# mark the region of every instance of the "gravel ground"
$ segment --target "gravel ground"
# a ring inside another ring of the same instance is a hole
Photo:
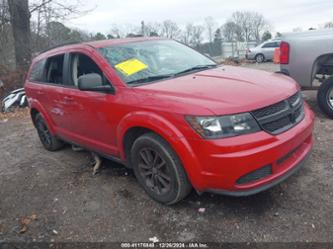
[[[204,241],[208,242],[277,241],[289,242],[294,241],[318,241],[322,242],[333,241],[333,155],[332,151],[333,137],[333,121],[325,117],[319,110],[315,101],[315,91],[304,92],[306,99],[317,115],[315,127],[315,146],[311,157],[302,170],[283,183],[265,192],[245,198],[236,198],[207,194],[200,196],[193,192],[187,199],[176,205],[167,207],[152,201],[137,184],[132,172],[110,161],[105,161],[100,175],[93,177],[89,163],[89,155],[84,152],[74,152],[68,147],[58,152],[48,152],[43,149],[28,116],[11,117],[8,121],[1,117],[0,126],[0,241],[14,241],[18,242],[35,241],[87,241],[91,242],[110,241],[146,241],[155,236],[161,241]],[[275,65],[269,64],[252,64],[247,66],[272,71],[277,69]]]

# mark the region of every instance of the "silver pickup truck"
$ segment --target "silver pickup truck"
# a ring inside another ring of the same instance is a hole
[[[280,45],[280,62],[281,72],[290,76],[298,82],[304,90],[314,89],[318,89],[317,99],[320,109],[331,118],[333,118],[333,29],[325,29],[327,30],[309,31],[305,32],[284,34],[281,38],[282,41]],[[322,83],[316,85],[316,81]]]

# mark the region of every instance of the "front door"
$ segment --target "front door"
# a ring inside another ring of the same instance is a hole
[[[112,94],[99,92],[85,91],[80,91],[78,88],[78,78],[82,75],[92,73],[96,73],[101,75],[103,79],[103,84],[110,84],[97,64],[88,54],[78,53],[70,53],[67,61],[69,70],[66,79],[67,87],[64,87],[59,98],[65,106],[62,125],[62,133],[73,142],[88,148],[93,148],[99,152],[111,155],[118,156],[118,152],[116,148],[116,130],[117,118],[112,112],[117,101],[117,94]]]

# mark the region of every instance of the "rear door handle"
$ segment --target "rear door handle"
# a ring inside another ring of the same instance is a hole
[[[38,95],[43,95],[45,93],[43,91],[39,90],[37,92]]]

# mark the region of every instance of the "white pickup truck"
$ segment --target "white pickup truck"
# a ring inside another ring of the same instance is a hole
[[[284,34],[281,38],[282,41],[280,45],[280,62],[281,72],[292,77],[299,83],[304,90],[311,89],[318,89],[317,99],[320,109],[331,118],[333,118],[333,29],[324,29],[326,30],[311,31],[296,33],[292,33]],[[316,78],[321,84],[317,86],[314,83]]]

